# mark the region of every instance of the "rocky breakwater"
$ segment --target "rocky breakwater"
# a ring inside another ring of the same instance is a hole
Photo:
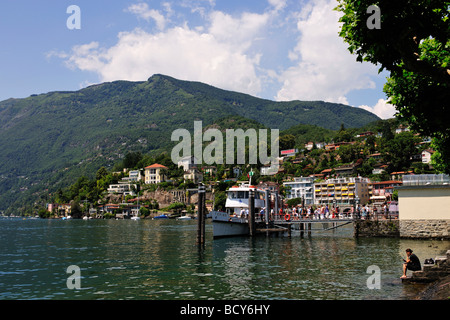
[[[423,282],[421,283],[433,282],[440,279],[445,277],[450,276],[450,250],[448,250],[445,256],[437,256],[434,261],[434,264],[424,264],[422,270],[413,272],[411,277],[402,280],[405,282]]]

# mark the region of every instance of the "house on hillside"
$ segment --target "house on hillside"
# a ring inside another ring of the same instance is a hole
[[[431,163],[431,157],[434,153],[435,151],[431,149],[425,149],[427,150],[423,150],[421,154],[422,159],[422,163],[427,164]]]
[[[117,184],[112,184],[108,186],[107,192],[110,194],[123,194],[124,196],[131,195],[133,196],[136,195],[133,189],[136,190],[136,185],[121,181]]]
[[[197,166],[198,162],[198,160],[193,156],[182,157],[178,162],[178,167],[183,167],[183,171],[187,171]]]
[[[156,163],[152,165],[145,168],[145,183],[148,184],[154,184],[166,181],[168,168],[165,166]]]
[[[363,132],[357,135],[356,134],[356,138],[366,137],[374,135],[374,133],[370,131],[366,131],[368,132]]]
[[[404,125],[400,125],[395,131],[396,135],[397,134],[405,132],[409,132],[410,131],[409,127],[408,127]]]
[[[310,151],[311,150],[312,150],[314,146],[314,142],[311,141],[305,144],[305,149]]]
[[[360,161],[356,161],[355,163],[347,164],[334,168],[336,175],[343,176],[349,176],[353,175],[357,173],[357,172],[356,168],[360,166],[362,162]]]
[[[197,184],[198,183],[203,182],[203,173],[195,167],[192,167],[192,168],[184,172],[184,173],[183,177],[185,182],[189,180]]]

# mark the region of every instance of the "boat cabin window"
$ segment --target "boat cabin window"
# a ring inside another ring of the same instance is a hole
[[[247,191],[232,191],[230,192],[229,193],[229,199],[248,199],[249,195],[249,192]]]

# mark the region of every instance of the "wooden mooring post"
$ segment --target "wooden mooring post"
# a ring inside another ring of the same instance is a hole
[[[250,236],[252,236],[256,235],[255,213],[255,207],[254,203],[255,193],[254,189],[250,189],[249,194],[249,200],[248,204],[249,214],[248,220],[249,226]]]
[[[197,240],[196,242],[198,246],[203,246],[205,243],[205,213],[204,215],[205,209],[205,186],[201,184],[200,183],[198,190],[198,214],[197,218],[198,222],[197,227]]]

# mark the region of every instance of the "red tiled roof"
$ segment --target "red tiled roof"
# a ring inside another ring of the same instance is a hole
[[[372,185],[380,185],[387,184],[385,185],[390,184],[402,184],[402,181],[392,180],[387,181],[373,182],[372,181]]]
[[[145,169],[157,168],[168,169],[167,167],[160,164],[154,163],[156,164],[154,164],[150,166],[145,167]]]

